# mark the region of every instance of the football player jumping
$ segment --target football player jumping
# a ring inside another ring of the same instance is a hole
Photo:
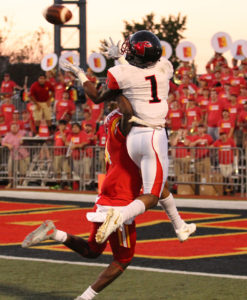
[[[168,111],[167,99],[169,90],[169,81],[173,74],[173,68],[170,62],[166,58],[161,58],[162,48],[159,40],[155,34],[145,30],[137,32],[128,38],[123,45],[120,52],[118,46],[113,45],[107,51],[109,56],[115,54],[115,58],[119,59],[121,64],[109,69],[107,76],[108,83],[106,89],[100,92],[96,90],[93,84],[87,78],[83,70],[65,60],[59,62],[66,70],[74,73],[79,79],[83,87],[85,92],[93,102],[97,103],[114,98],[121,93],[129,100],[133,108],[134,114],[134,123],[127,137],[127,147],[129,155],[136,164],[141,170],[143,185],[143,195],[138,196],[134,201],[125,207],[121,212],[116,209],[109,209],[106,219],[96,234],[96,239],[98,243],[104,243],[108,236],[119,227],[127,220],[141,214],[146,210],[156,205],[160,196],[167,178],[168,172],[168,162],[167,139],[166,133],[164,128],[166,115]],[[185,226],[182,230],[190,234],[195,231],[195,226],[192,228]],[[122,55],[126,52],[126,61]]]

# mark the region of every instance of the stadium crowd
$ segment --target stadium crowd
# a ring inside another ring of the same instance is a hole
[[[220,170],[224,178],[229,178],[233,171],[232,167],[235,154],[231,147],[247,148],[247,59],[238,62],[234,58],[230,65],[222,54],[216,53],[206,65],[204,74],[197,74],[194,65],[188,62],[181,62],[174,74],[174,78],[170,83],[170,91],[168,99],[169,109],[166,120],[166,125],[170,135],[170,145],[177,148],[172,153],[174,160],[174,172],[177,177],[181,174],[189,173],[189,165],[192,158],[196,160],[195,169],[201,174],[210,173],[210,161],[208,148],[200,149],[204,147],[218,147],[226,150],[224,155],[219,153]],[[11,149],[22,142],[15,142],[21,136],[51,138],[53,147],[67,147],[73,160],[77,161],[74,165],[74,171],[80,176],[80,171],[76,169],[79,164],[83,165],[86,173],[86,179],[90,180],[90,171],[93,153],[87,146],[95,145],[104,147],[106,139],[103,123],[104,117],[110,110],[108,106],[103,104],[95,104],[88,98],[78,100],[78,92],[73,74],[60,72],[55,74],[52,70],[40,75],[30,88],[18,86],[6,72],[1,85],[0,131],[2,145]],[[59,179],[62,172],[69,174],[69,166],[64,163],[65,151],[55,148],[54,155],[54,171]],[[12,100],[15,90],[20,90],[21,100],[26,109],[20,110],[18,105],[13,105]],[[86,76],[96,85],[100,84],[98,79],[89,68]],[[193,151],[185,147],[199,147],[200,151]],[[102,151],[100,158],[103,170],[104,155]]]

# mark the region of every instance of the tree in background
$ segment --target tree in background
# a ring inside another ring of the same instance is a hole
[[[125,26],[125,31],[122,33],[125,39],[130,35],[138,31],[143,30],[147,30],[151,31],[158,36],[159,39],[168,42],[171,46],[173,50],[173,54],[169,60],[170,60],[176,69],[179,63],[175,53],[175,50],[180,40],[184,38],[183,33],[186,29],[187,16],[182,17],[179,13],[177,17],[169,15],[168,18],[162,17],[159,23],[154,22],[154,14],[152,13],[143,18],[141,23],[133,21],[130,23],[124,20]]]
[[[37,30],[27,34],[24,36],[14,36],[12,33],[13,22],[5,16],[3,20],[2,28],[0,30],[0,56],[4,56],[9,58],[9,62],[13,64],[14,63],[39,63],[45,54],[54,46],[49,44],[50,38],[49,34],[42,28],[38,28]]]
[[[43,28],[39,28],[36,30],[23,36],[17,36],[13,34],[13,22],[5,16],[1,22],[0,35],[0,82],[2,81],[4,72],[9,72],[12,79],[22,86],[24,81],[24,77],[27,76],[28,78],[28,85],[38,78],[37,77],[40,72],[40,63],[45,54],[51,52],[54,44],[50,42],[51,38],[49,34]]]

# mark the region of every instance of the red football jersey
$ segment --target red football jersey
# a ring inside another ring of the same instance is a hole
[[[139,169],[135,164],[130,158],[127,151],[126,144],[126,137],[123,136],[119,128],[119,121],[121,118],[121,114],[116,110],[109,115],[106,127],[108,133],[107,137],[106,148],[106,163],[107,173],[104,181],[102,187],[101,193],[96,203],[101,205],[118,206],[123,206],[127,205],[135,199],[139,195],[142,184],[142,182],[140,174]]]

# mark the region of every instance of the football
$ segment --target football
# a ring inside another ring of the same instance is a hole
[[[43,15],[48,22],[53,24],[56,25],[61,25],[67,22],[72,18],[72,14],[70,10],[66,7],[62,5],[53,5],[47,8],[43,11]]]

